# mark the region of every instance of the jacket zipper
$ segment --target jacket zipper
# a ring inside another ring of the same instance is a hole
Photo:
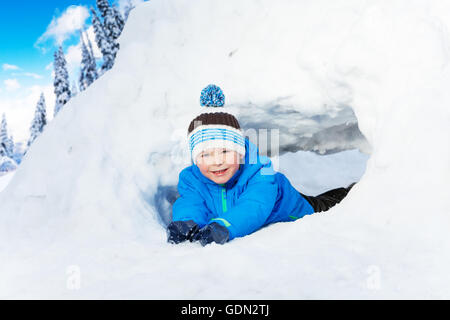
[[[227,208],[226,195],[226,189],[224,184],[219,185],[221,186],[221,192],[222,206],[222,210],[224,213],[227,212]]]

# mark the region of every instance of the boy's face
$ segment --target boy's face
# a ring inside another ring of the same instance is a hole
[[[204,151],[197,156],[196,160],[196,164],[200,170],[203,175],[218,184],[223,184],[229,181],[239,169],[240,162],[243,158],[243,156],[234,151],[229,150],[224,148],[212,148]]]

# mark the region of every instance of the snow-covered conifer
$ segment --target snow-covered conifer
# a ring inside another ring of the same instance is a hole
[[[67,63],[61,45],[54,55],[54,91],[56,98],[54,113],[55,117],[62,107],[70,100],[71,96],[71,92],[70,88],[69,77],[67,69]]]
[[[93,53],[92,46],[88,38],[88,44],[87,46],[84,40],[83,34],[81,34],[82,57],[80,74],[79,83],[80,91],[84,91],[88,87],[98,78],[98,73],[97,73],[95,57],[94,58]]]
[[[30,138],[28,142],[28,146],[30,146],[33,142],[43,131],[43,130],[47,123],[46,114],[46,106],[44,94],[41,94],[41,95],[36,107],[35,114],[30,127]]]
[[[102,74],[113,67],[115,58],[118,50],[119,50],[119,46],[117,42],[113,39],[111,37],[107,37],[105,33],[105,29],[99,19],[94,9],[91,7],[92,19],[92,24],[94,29],[96,41],[99,48],[103,56],[103,63],[100,72]]]
[[[124,27],[125,22],[124,19],[117,8],[115,6],[111,6],[108,0],[97,0],[97,6],[100,12],[103,19],[103,23],[105,31],[105,35],[109,38],[112,38],[113,40],[117,40],[121,33]]]
[[[6,116],[3,112],[2,119],[0,126],[0,156],[4,156],[11,157],[11,156],[13,152],[13,142],[9,136],[8,135],[7,123],[6,118]]]

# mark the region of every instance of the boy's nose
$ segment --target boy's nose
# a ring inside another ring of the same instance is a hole
[[[214,157],[214,163],[217,164],[222,164],[224,159],[223,160],[223,156],[220,154],[216,154]]]

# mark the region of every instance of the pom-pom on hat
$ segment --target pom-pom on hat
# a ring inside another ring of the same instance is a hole
[[[200,98],[200,104],[203,108],[203,106],[210,107],[223,107],[225,103],[225,97],[221,89],[217,86],[213,84],[211,84],[202,90]]]
[[[245,155],[245,139],[239,124],[235,116],[227,112],[225,106],[225,97],[222,91],[218,86],[211,84],[202,90],[200,98],[201,114],[191,121],[188,130],[188,139],[192,162],[195,163],[197,157],[201,152],[210,148],[224,148],[235,151],[241,155]]]

